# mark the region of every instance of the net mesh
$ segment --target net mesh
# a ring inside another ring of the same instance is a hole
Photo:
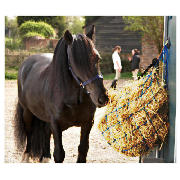
[[[151,149],[161,143],[163,143],[168,132],[168,121],[167,123],[168,115],[168,105],[167,103],[168,97],[166,89],[164,87],[165,84],[161,81],[158,75],[156,68],[153,68],[152,71],[147,74],[147,76],[143,77],[137,81],[129,81],[122,89],[118,90],[110,89],[108,93],[109,97],[109,101],[106,107],[105,116],[99,121],[98,127],[108,144],[112,146],[115,150],[124,154],[131,157],[143,155],[147,153]]]

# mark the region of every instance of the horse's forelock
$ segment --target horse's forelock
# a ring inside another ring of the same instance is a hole
[[[95,50],[94,52],[95,47],[93,43],[86,35],[78,34],[77,37],[77,43],[80,43],[77,45],[81,47],[81,52],[84,51],[84,55],[87,57],[88,55],[88,60],[92,62],[96,55]]]
[[[75,39],[74,37],[73,45],[75,50],[74,54],[75,58],[75,60],[79,62],[78,63],[81,69],[85,69],[86,71],[86,73],[96,73],[96,72],[100,74],[99,58],[100,60],[101,58],[99,53],[96,49],[94,44],[91,39],[90,39],[85,35],[79,34],[75,36],[77,37]],[[95,65],[96,63],[96,67],[95,69]],[[85,67],[87,68],[84,68]],[[90,72],[87,72],[88,71]]]

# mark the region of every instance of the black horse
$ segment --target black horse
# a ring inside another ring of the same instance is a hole
[[[87,35],[77,34],[79,35],[73,35],[67,30],[64,35],[59,41],[55,49],[53,57],[51,57],[45,54],[33,55],[26,59],[20,67],[18,75],[18,100],[15,118],[15,135],[18,148],[22,148],[26,145],[24,156],[28,159],[30,157],[35,158],[42,162],[43,158],[51,158],[50,151],[50,137],[53,133],[54,143],[54,159],[56,163],[64,162],[65,154],[62,143],[62,131],[67,129],[72,126],[77,126],[81,127],[81,131],[80,144],[78,148],[78,157],[77,162],[86,162],[86,158],[89,147],[89,134],[93,124],[93,120],[96,107],[102,107],[107,103],[108,99],[103,83],[103,80],[99,70],[99,64],[100,56],[94,45],[92,40],[94,32],[94,25]]]

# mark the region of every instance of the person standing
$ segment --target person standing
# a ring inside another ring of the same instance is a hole
[[[120,74],[122,69],[121,60],[119,55],[121,51],[121,47],[119,46],[115,46],[115,48],[113,50],[112,58],[114,66],[114,69],[116,74],[114,79],[111,85],[111,88],[116,88],[117,82],[120,77]]]
[[[139,70],[140,56],[139,57],[140,51],[137,49],[133,49],[132,52],[132,58],[130,57],[128,58],[131,63],[131,67],[133,78],[134,80],[138,80],[138,75],[137,77]]]

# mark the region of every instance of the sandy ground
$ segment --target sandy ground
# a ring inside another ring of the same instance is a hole
[[[115,151],[108,145],[103,137],[97,127],[101,113],[101,109],[97,109],[95,115],[94,121],[94,125],[91,131],[90,135],[90,139],[89,143],[90,145],[87,157],[87,163],[137,163],[140,158],[128,158]],[[15,146],[14,139],[13,130],[13,120],[15,108],[15,105],[17,101],[17,81],[13,80],[14,81],[8,80],[5,83],[5,153],[4,162],[9,163],[16,163],[21,162],[22,152],[18,152]],[[64,163],[75,163],[77,159],[78,150],[78,146],[80,141],[80,128],[76,127],[73,127],[63,132],[63,144],[65,152],[66,153]],[[119,80],[118,87],[119,89],[125,82],[125,80]],[[111,81],[104,81],[106,88],[109,88]],[[51,137],[51,154],[53,154],[53,140]],[[51,161],[53,164],[54,160],[52,155]]]

